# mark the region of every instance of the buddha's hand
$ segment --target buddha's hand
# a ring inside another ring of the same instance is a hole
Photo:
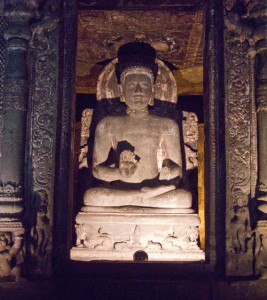
[[[122,177],[122,179],[131,177],[135,172],[137,168],[138,162],[135,158],[135,153],[129,150],[124,150],[120,155],[120,161],[119,166],[120,174]]]
[[[165,167],[162,168],[159,175],[159,180],[170,180],[171,178],[171,172],[170,168],[165,166]]]
[[[182,168],[178,166],[169,167],[167,166],[163,166],[161,170],[159,176],[159,180],[170,180],[177,177],[182,177]]]
[[[137,163],[130,161],[123,161],[125,162],[121,163],[119,168],[121,176],[122,176],[122,180],[124,178],[128,178],[132,176],[135,172],[137,168]]]

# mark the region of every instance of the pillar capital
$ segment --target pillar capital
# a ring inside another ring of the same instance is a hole
[[[22,0],[18,1],[14,0],[6,0],[3,9],[3,14],[6,21],[8,25],[5,29],[4,36],[7,41],[15,39],[18,41],[19,38],[28,42],[31,38],[31,34],[30,25],[31,21],[38,15],[39,0],[32,1],[26,0]],[[13,41],[7,45],[10,46],[14,46],[14,41]]]

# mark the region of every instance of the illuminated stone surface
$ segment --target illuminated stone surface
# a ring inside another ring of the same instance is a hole
[[[177,187],[174,180],[182,179],[182,157],[179,128],[174,120],[148,113],[148,105],[154,105],[154,88],[162,89],[162,101],[175,103],[176,97],[163,98],[172,90],[177,91],[174,78],[170,71],[164,72],[158,71],[158,77],[154,86],[153,66],[158,66],[153,62],[152,66],[144,64],[141,66],[135,61],[121,70],[119,88],[121,95],[121,101],[126,103],[127,108],[126,115],[104,117],[98,124],[96,129],[93,158],[93,173],[95,177],[108,183],[117,183],[117,187],[95,187],[87,190],[84,196],[84,206],[76,218],[77,247],[71,250],[71,259],[92,260],[96,259],[105,260],[132,260],[135,252],[141,250],[147,253],[148,259],[165,261],[180,260],[199,260],[204,259],[204,254],[197,246],[199,218],[192,209],[192,196],[190,191]],[[108,81],[115,85],[110,68],[116,64],[112,63],[103,71],[111,76],[100,76],[98,91],[99,100],[108,98],[101,92],[101,87],[109,87]],[[117,158],[114,162],[109,161],[110,151],[114,151]],[[123,65],[122,59],[119,58],[118,66]],[[189,114],[191,119],[195,122],[194,116]],[[105,94],[114,96],[111,91]]]

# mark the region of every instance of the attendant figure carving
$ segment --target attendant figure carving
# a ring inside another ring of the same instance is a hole
[[[21,271],[21,265],[23,262],[23,255],[21,249],[20,251],[21,243],[21,236],[20,236],[15,233],[14,237],[14,241],[12,241],[12,234],[8,232],[4,233],[0,233],[0,279],[9,278],[14,278],[16,281],[19,280]]]

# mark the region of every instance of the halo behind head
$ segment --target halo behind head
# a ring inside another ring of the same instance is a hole
[[[155,62],[156,56],[156,50],[147,43],[139,42],[132,42],[124,45],[119,48],[118,53],[118,62],[116,65],[115,70],[117,78],[119,85],[121,82],[121,76],[124,76],[126,69],[133,69],[139,67],[146,69],[152,74],[155,83],[158,71],[158,67]]]
[[[105,100],[112,101],[117,99],[119,102],[120,94],[121,96],[119,85],[118,86],[120,76],[122,71],[127,68],[134,65],[141,65],[143,68],[144,66],[143,60],[140,61],[135,55],[135,64],[130,64],[126,63],[126,58],[124,62],[119,63],[118,58],[113,59],[110,63],[105,66],[100,75],[98,80],[97,87],[97,101]],[[153,71],[153,75],[155,83],[154,87],[155,91],[155,99],[166,102],[177,103],[177,87],[175,79],[172,73],[168,67],[164,62],[157,58],[156,59],[152,59],[152,63],[147,64],[150,59],[144,60],[146,61],[145,66],[149,65],[148,69]],[[118,51],[122,51],[121,49],[127,49],[122,46]],[[133,43],[129,43],[127,47]],[[138,44],[144,44],[143,42]],[[149,46],[150,48],[155,49]],[[157,74],[154,73],[157,71]]]

